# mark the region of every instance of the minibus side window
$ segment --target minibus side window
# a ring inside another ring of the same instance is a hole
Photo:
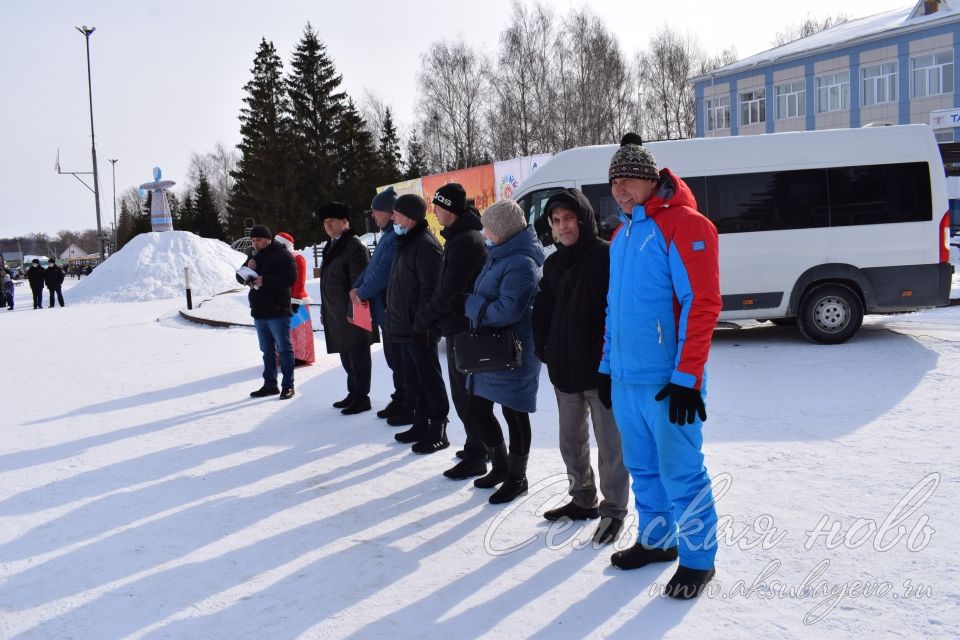
[[[833,168],[828,169],[830,196],[830,226],[845,226],[907,222],[931,220],[933,216],[928,163],[917,162],[892,165],[881,165]]]
[[[521,197],[518,203],[527,218],[528,224],[532,224],[539,239],[545,247],[553,244],[552,231],[546,218],[543,213],[546,202],[552,195],[562,190],[562,187],[551,187],[531,192]]]

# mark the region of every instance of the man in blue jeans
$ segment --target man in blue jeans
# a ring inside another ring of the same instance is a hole
[[[254,271],[255,275],[247,273],[245,277],[238,273],[237,280],[250,287],[248,298],[264,364],[264,385],[259,389],[250,393],[250,397],[264,397],[278,394],[283,401],[294,396],[294,356],[290,338],[291,288],[297,277],[297,268],[293,256],[281,245],[273,240],[273,235],[265,225],[256,225],[251,229],[250,236],[253,252],[244,266]],[[282,373],[281,388],[277,384],[277,364],[278,356]]]

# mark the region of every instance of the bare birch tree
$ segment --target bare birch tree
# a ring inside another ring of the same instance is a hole
[[[422,67],[418,78],[421,89],[419,109],[421,116],[418,128],[424,137],[428,164],[432,170],[445,170],[475,166],[484,158],[486,131],[483,120],[488,92],[487,62],[484,56],[461,41],[433,43],[422,57]]]

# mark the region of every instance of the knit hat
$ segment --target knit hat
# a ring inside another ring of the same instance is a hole
[[[481,215],[481,221],[484,228],[499,238],[501,242],[508,240],[527,228],[527,221],[522,210],[514,200],[501,200],[488,207]]]
[[[448,211],[459,216],[466,210],[467,204],[466,192],[460,184],[456,183],[449,183],[442,186],[435,192],[432,202],[434,205],[439,206]]]
[[[632,178],[655,181],[659,181],[659,173],[655,158],[646,148],[642,147],[642,139],[637,133],[627,133],[621,140],[621,146],[612,157],[609,169],[609,180],[610,184],[616,178]]]
[[[261,224],[257,224],[252,227],[249,236],[251,238],[261,238],[272,239],[273,235],[270,230],[266,225]]]
[[[391,185],[379,193],[373,198],[370,208],[377,211],[392,212],[397,198],[397,194]]]
[[[288,250],[293,251],[294,249],[294,238],[289,234],[285,232],[279,232],[274,238],[275,241],[285,246]]]
[[[324,204],[319,208],[317,216],[320,221],[322,221],[330,218],[339,219],[345,219],[349,220],[350,216],[350,211],[348,206],[339,202],[330,202]]]
[[[420,221],[425,219],[427,205],[423,198],[415,194],[403,194],[397,198],[392,209],[411,219],[411,220]]]

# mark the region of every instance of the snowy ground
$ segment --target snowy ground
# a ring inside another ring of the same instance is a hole
[[[957,396],[960,370],[960,306],[899,316],[870,317],[857,337],[842,346],[813,346],[787,326],[717,331],[710,366],[711,387],[705,449],[721,515],[727,517],[714,594],[686,604],[650,595],[674,568],[661,565],[625,573],[609,567],[610,549],[579,545],[592,531],[549,526],[539,515],[564,497],[563,466],[557,449],[555,401],[544,374],[534,426],[529,498],[504,509],[487,504],[488,493],[439,475],[454,462],[452,449],[422,458],[392,441],[394,431],[371,413],[345,418],[329,406],[346,392],[337,356],[322,356],[316,366],[296,370],[297,395],[291,402],[246,397],[259,383],[259,356],[252,328],[212,329],[179,319],[182,300],[78,305],[52,310],[32,311],[27,287],[17,287],[17,311],[0,311],[6,368],[0,460],[0,638],[585,638],[956,638],[960,633],[960,539]],[[382,407],[390,390],[381,354],[374,355],[375,406]],[[836,541],[809,533],[818,528],[838,530]],[[450,424],[453,444],[463,443],[458,420]],[[819,593],[796,592],[805,584]]]

